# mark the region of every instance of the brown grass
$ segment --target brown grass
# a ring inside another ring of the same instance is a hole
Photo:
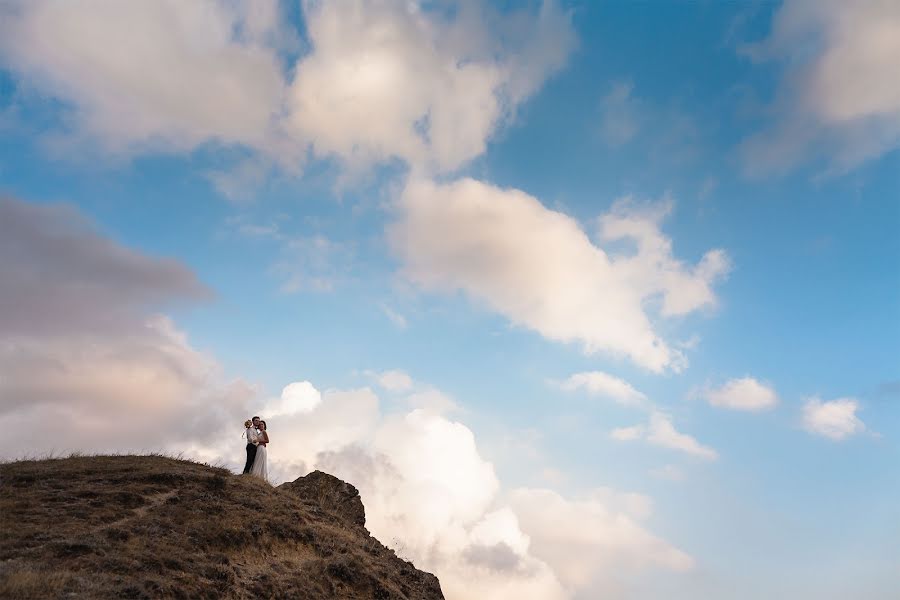
[[[271,487],[257,479],[232,474],[226,469],[155,455],[151,456],[76,456],[59,459],[29,460],[0,465],[0,598],[371,598],[398,599],[441,598],[438,580],[400,559],[368,534],[363,527],[339,520],[314,499]]]

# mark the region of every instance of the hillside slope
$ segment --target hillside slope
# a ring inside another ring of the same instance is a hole
[[[354,487],[319,471],[275,489],[247,476],[234,475],[225,469],[159,456],[96,456],[14,462],[0,465],[0,598],[291,598],[404,599],[427,600],[443,598],[437,578],[402,560],[367,533],[363,505]]]

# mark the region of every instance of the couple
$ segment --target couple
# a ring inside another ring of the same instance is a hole
[[[243,473],[257,476],[268,482],[267,465],[267,446],[269,439],[266,429],[266,423],[257,416],[253,416],[252,420],[245,421],[244,425],[246,429],[245,434],[247,441],[246,451],[247,453],[247,458]]]

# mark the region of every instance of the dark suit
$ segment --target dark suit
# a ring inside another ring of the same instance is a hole
[[[249,441],[249,434],[250,428],[247,428],[248,438],[248,442],[246,448],[247,456],[247,460],[243,472],[245,474],[249,473],[254,463],[257,451],[257,446]]]
[[[257,451],[257,446],[249,442],[246,447],[247,459],[243,472],[244,474],[248,474],[254,462]]]

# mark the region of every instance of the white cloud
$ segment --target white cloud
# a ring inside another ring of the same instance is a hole
[[[890,1],[847,2],[842,0],[823,0],[816,2],[789,0],[780,7],[774,18],[771,35],[760,44],[749,47],[746,53],[756,60],[779,60],[787,64],[776,104],[776,122],[747,140],[743,148],[748,170],[757,173],[784,171],[808,159],[827,160],[832,171],[841,172],[892,150],[900,144],[900,75],[896,59],[900,52],[900,4]]]
[[[83,4],[37,0],[7,5],[0,29],[0,57],[19,74],[22,82],[66,101],[73,133],[98,141],[110,151],[128,153],[159,150],[190,151],[207,142],[244,145],[261,149],[273,144],[277,117],[285,84],[277,57],[269,42],[280,38],[277,2],[230,3],[201,0],[186,3],[173,0],[122,2],[97,0]]]
[[[574,590],[591,590],[594,598],[608,596],[609,590],[621,587],[622,579],[650,567],[662,568],[673,571],[685,571],[693,568],[693,558],[644,530],[638,522],[649,514],[649,506],[645,500],[636,510],[634,497],[625,499],[627,510],[615,510],[615,496],[607,492],[568,500],[550,489],[515,489],[510,495],[510,503],[519,520],[522,530],[530,537],[532,554],[549,564],[568,588]]]
[[[290,94],[290,126],[298,137],[310,140],[317,155],[337,155],[350,164],[370,164],[396,158],[426,170],[449,171],[482,153],[495,128],[554,71],[564,63],[575,41],[568,19],[553,2],[544,2],[537,16],[501,17],[477,1],[457,4],[454,19],[448,19],[415,3],[354,2],[349,3],[306,2],[306,20],[313,52],[299,63]],[[515,29],[504,23],[516,23]]]
[[[267,403],[262,410],[264,417],[291,415],[301,413],[308,413],[315,409],[322,401],[321,393],[308,381],[292,382],[284,387],[279,398],[274,399]]]
[[[413,386],[413,380],[406,372],[399,370],[390,370],[375,374],[377,381],[382,388],[388,391],[409,391]]]
[[[687,453],[706,460],[714,460],[718,458],[717,452],[713,449],[700,443],[692,436],[678,432],[674,427],[669,417],[661,412],[655,411],[650,416],[648,424],[615,429],[610,434],[612,438],[618,441],[628,441],[643,440],[650,444]]]
[[[623,405],[643,405],[647,399],[645,395],[637,390],[626,381],[601,371],[592,371],[573,374],[560,384],[563,390],[572,391],[583,389],[592,395],[598,395],[610,398]]]
[[[662,300],[661,312],[663,316],[681,316],[704,307],[715,306],[716,298],[711,285],[724,277],[730,269],[730,262],[725,252],[719,249],[707,251],[696,266],[688,266],[673,256],[671,239],[661,232],[661,222],[672,213],[673,203],[668,197],[656,204],[641,206],[629,197],[616,201],[610,211],[600,218],[600,233],[602,241],[613,242],[628,240],[637,243],[637,252],[631,255],[615,255],[613,260],[618,276],[640,294],[641,298],[652,298],[660,296]]]
[[[353,390],[345,392],[325,392],[323,403],[304,418],[278,423],[279,438],[274,437],[269,456],[281,478],[291,479],[311,468],[323,469],[358,486],[366,506],[367,529],[422,569],[437,573],[447,598],[489,597],[498,598],[565,598],[562,588],[548,566],[528,553],[529,542],[509,508],[497,505],[499,484],[492,465],[480,456],[472,432],[462,424],[421,409],[402,413],[381,413],[377,398],[369,390]],[[282,456],[291,457],[287,462],[278,459]]]
[[[96,0],[78,4],[38,0],[6,4],[0,26],[0,59],[18,75],[18,83],[62,102],[66,133],[84,148],[98,147],[112,154],[128,156],[149,152],[191,152],[208,143],[250,149],[254,157],[208,175],[226,196],[239,200],[265,179],[273,164],[296,172],[310,149],[320,157],[337,157],[353,170],[396,159],[429,171],[451,171],[483,152],[490,137],[551,74],[563,66],[576,41],[568,16],[551,0],[536,8],[502,15],[485,2],[464,1],[436,8],[429,3],[364,0],[301,3],[308,49],[293,65],[286,62],[301,51],[295,24],[289,23],[277,0],[232,3],[226,0],[138,0],[125,4],[111,0]]]
[[[312,446],[299,455],[293,447],[290,456],[299,457],[309,467],[323,468],[356,484],[366,502],[368,528],[380,539],[390,540],[402,555],[412,559],[417,566],[437,573],[447,598],[559,599],[600,587],[614,570],[625,569],[638,573],[648,569],[685,570],[692,566],[692,558],[648,532],[638,523],[649,516],[652,504],[645,496],[602,488],[572,501],[549,489],[517,489],[503,495],[492,465],[481,457],[473,434],[465,425],[420,409],[404,414],[387,414],[370,421],[371,434],[352,436],[344,447],[328,452],[314,452]],[[326,418],[323,426],[316,411],[306,419],[309,428],[332,430],[335,423]],[[295,435],[288,425],[281,434],[292,439],[306,437],[307,428]],[[351,418],[346,406],[329,414]],[[327,411],[329,394],[317,411]],[[552,523],[564,524],[556,530]]]
[[[720,387],[706,390],[703,395],[711,405],[729,409],[749,411],[760,411],[773,408],[778,403],[778,398],[773,388],[750,377],[744,377],[730,380]]]
[[[430,414],[445,414],[460,411],[460,407],[450,396],[431,386],[416,383],[409,374],[401,370],[390,370],[382,372],[365,371],[365,374],[374,379],[383,390],[393,393],[405,393],[404,401],[410,409],[421,409]]]
[[[411,408],[418,409],[422,409],[429,413],[440,414],[446,414],[460,411],[461,407],[455,402],[453,398],[437,389],[430,387],[426,387],[407,396],[406,401]]]
[[[860,406],[857,400],[852,398],[840,398],[829,401],[823,401],[815,396],[807,400],[803,407],[803,427],[809,432],[839,441],[866,430],[865,424],[855,415]]]
[[[318,453],[336,452],[348,447],[370,446],[377,426],[381,418],[379,398],[371,389],[365,387],[351,390],[325,390],[320,392],[322,401],[308,412],[294,412],[267,420],[267,427],[272,443],[269,456],[270,464],[270,474],[277,482],[295,478],[314,467]],[[224,458],[238,466],[239,448],[221,449]]]
[[[392,466],[403,474],[411,493],[391,498],[391,524],[396,527],[415,511],[428,513],[428,525],[417,523],[414,542],[425,549],[450,526],[474,521],[486,511],[500,486],[492,465],[483,460],[478,453],[473,433],[462,424],[419,410],[415,410],[403,416],[387,419],[376,433],[374,445],[376,451],[390,458]]]
[[[715,460],[718,456],[715,450],[701,444],[692,436],[676,431],[669,418],[664,414],[657,412],[652,414],[646,439],[649,443],[660,446],[685,452],[707,460]]]
[[[540,469],[540,480],[546,484],[555,485],[560,485],[564,483],[569,479],[565,472],[557,468],[551,467],[544,467]]]
[[[639,439],[643,437],[646,430],[645,426],[639,425],[614,429],[610,433],[611,438],[618,441],[631,441]]]
[[[395,253],[403,260],[405,276],[425,289],[452,291],[458,289],[514,322],[553,340],[580,343],[588,354],[600,351],[627,357],[651,371],[678,370],[685,365],[684,356],[658,336],[644,307],[650,300],[661,299],[661,316],[683,315],[716,303],[711,285],[728,271],[728,259],[722,250],[708,251],[696,266],[686,265],[672,256],[670,240],[659,231],[660,222],[671,210],[669,202],[650,208],[640,207],[630,200],[620,201],[600,221],[600,236],[605,242],[634,241],[638,245],[635,254],[611,255],[593,243],[574,218],[545,208],[538,200],[516,189],[501,189],[469,178],[442,185],[415,178],[408,183],[398,203],[399,219],[387,231]]]
[[[678,347],[682,348],[686,350],[695,350],[699,345],[701,340],[700,335],[694,334],[685,340],[677,342]]]

